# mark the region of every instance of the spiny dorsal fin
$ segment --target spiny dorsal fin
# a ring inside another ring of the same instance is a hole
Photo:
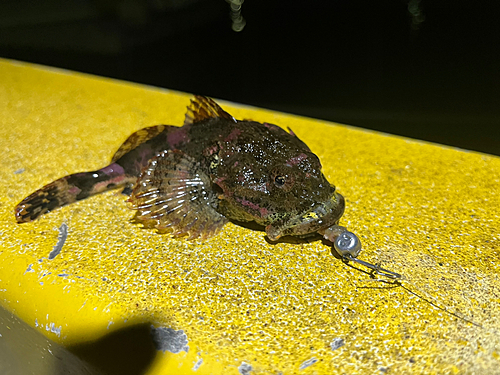
[[[187,108],[184,125],[190,125],[209,118],[217,118],[215,117],[230,119],[236,122],[236,120],[229,114],[222,109],[216,102],[209,98],[203,96],[195,95],[194,99],[191,99],[191,103]]]

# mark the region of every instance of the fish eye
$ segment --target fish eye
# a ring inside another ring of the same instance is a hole
[[[275,179],[275,184],[278,186],[283,186],[285,184],[286,180],[285,176],[276,176]]]

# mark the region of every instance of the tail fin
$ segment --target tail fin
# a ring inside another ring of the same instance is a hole
[[[136,177],[129,177],[125,175],[122,167],[115,163],[97,171],[78,173],[66,176],[55,181],[47,185],[36,191],[21,201],[15,208],[15,215],[18,223],[30,222],[36,219],[40,216],[57,208],[105,191],[120,187],[135,181]]]

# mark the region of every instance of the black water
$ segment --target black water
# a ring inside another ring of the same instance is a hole
[[[247,25],[241,33],[232,32],[228,3],[222,0],[142,1],[138,0],[93,2],[73,0],[71,9],[61,16],[61,0],[46,1],[46,9],[35,12],[32,5],[39,2],[23,0],[24,6],[11,6],[8,13],[0,12],[0,56],[28,61],[199,94],[358,126],[500,155],[500,29],[495,1],[447,1],[304,1],[246,0],[241,11]]]

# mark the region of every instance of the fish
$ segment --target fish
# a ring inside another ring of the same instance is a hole
[[[122,188],[130,194],[128,201],[130,208],[136,211],[136,219],[153,228],[170,233],[175,237],[186,237],[190,240],[210,238],[218,233],[228,221],[241,222],[253,222],[264,228],[270,241],[276,241],[285,236],[305,237],[322,232],[339,222],[345,207],[344,198],[322,173],[322,165],[317,155],[290,129],[286,131],[277,125],[246,120],[237,120],[211,99],[203,96],[194,96],[187,108],[183,126],[157,125],[141,129],[129,136],[112,157],[110,164],[98,170],[73,174],[57,179],[26,197],[14,208],[17,223],[30,222],[55,209],[109,190]]]

